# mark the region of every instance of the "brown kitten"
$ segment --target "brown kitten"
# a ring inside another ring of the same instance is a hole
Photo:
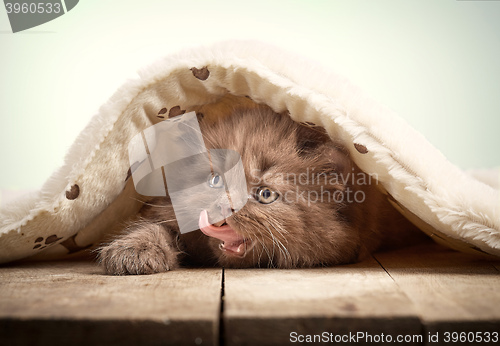
[[[200,126],[207,149],[233,149],[239,153],[244,167],[249,194],[248,201],[242,209],[214,225],[210,225],[207,217],[200,216],[200,230],[180,235],[172,206],[168,198],[153,198],[141,211],[142,220],[128,226],[126,233],[100,249],[99,258],[107,273],[119,275],[130,274],[147,274],[171,270],[183,263],[193,263],[197,265],[217,265],[234,268],[255,267],[271,267],[288,268],[349,263],[356,261],[379,248],[381,244],[389,246],[401,243],[401,239],[415,241],[422,234],[393,208],[376,186],[376,180],[363,173],[352,161],[344,148],[331,140],[324,132],[294,122],[289,116],[277,114],[265,106],[257,109],[235,111],[233,115],[213,124],[202,121]]]

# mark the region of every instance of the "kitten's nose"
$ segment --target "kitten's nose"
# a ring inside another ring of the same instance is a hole
[[[221,203],[220,205],[219,203],[219,208],[221,212],[222,217],[226,218],[230,216],[233,212],[234,211],[230,206],[230,205],[225,203]]]

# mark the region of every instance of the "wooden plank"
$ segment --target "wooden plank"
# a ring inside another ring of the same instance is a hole
[[[383,333],[392,337],[399,335],[416,335],[421,338],[421,325],[412,304],[375,260],[371,259],[358,264],[324,268],[287,270],[269,269],[224,270],[223,334],[226,345],[264,345],[287,344],[301,336],[316,335],[332,338],[362,333],[377,337]],[[419,344],[420,339],[408,344]],[[356,339],[360,343],[368,340]]]
[[[500,332],[500,290],[500,273],[498,269],[500,261],[457,252],[433,244],[429,246],[421,246],[392,252],[376,254],[376,258],[415,305],[416,310],[424,325],[424,334],[430,345],[449,344],[453,341],[446,343],[445,336],[451,337],[450,333],[455,332],[466,336],[470,333]],[[429,335],[437,336],[434,341],[439,342],[429,342]],[[472,338],[465,343],[473,345],[472,334],[468,336]]]
[[[144,276],[103,276],[101,269],[91,262],[62,262],[30,263],[0,268],[0,344],[11,345],[55,345],[59,344],[86,345],[96,344],[117,345],[139,345],[194,344],[212,345],[218,343],[222,271],[218,269],[185,269],[159,274]]]

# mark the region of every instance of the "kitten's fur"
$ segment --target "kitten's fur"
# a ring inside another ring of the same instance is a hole
[[[260,186],[265,175],[266,186],[279,194],[280,198],[269,204],[260,203],[252,197],[241,210],[226,219],[227,224],[245,240],[246,252],[244,256],[236,256],[220,247],[221,241],[197,231],[180,235],[169,198],[156,198],[148,202],[141,212],[141,220],[129,225],[125,233],[100,249],[99,258],[106,272],[110,274],[149,274],[171,270],[186,262],[202,265],[217,265],[236,268],[263,266],[287,268],[337,264],[354,262],[377,249],[383,244],[387,246],[396,245],[403,240],[416,240],[421,234],[388,203],[386,197],[377,189],[375,179],[371,185],[360,183],[358,179],[326,183],[324,177],[357,177],[362,173],[351,160],[346,150],[341,146],[332,142],[324,132],[296,123],[287,115],[280,115],[267,108],[262,107],[257,109],[235,111],[233,115],[212,124],[202,120],[200,126],[207,148],[232,149],[240,153],[245,171],[249,192]],[[351,191],[351,197],[357,191],[362,191],[357,196],[365,196],[363,203],[338,203],[325,197]],[[317,191],[318,196],[325,195],[324,200],[313,202],[301,197],[307,196],[308,191]],[[295,184],[301,175],[309,178],[306,184]],[[289,190],[291,198],[283,198]],[[295,176],[295,182],[291,179],[282,178]]]

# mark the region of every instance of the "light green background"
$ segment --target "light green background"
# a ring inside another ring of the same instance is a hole
[[[422,133],[454,163],[463,168],[499,167],[500,161],[500,1],[405,0],[365,1],[192,1],[81,0],[73,10],[53,21],[21,33],[11,34],[5,9],[0,8],[0,163],[0,190],[38,189],[55,169],[62,164],[65,152],[98,109],[127,78],[133,78],[136,71],[162,56],[182,48],[229,39],[256,39],[273,43],[315,59],[332,69],[347,76],[377,100],[396,111]]]

